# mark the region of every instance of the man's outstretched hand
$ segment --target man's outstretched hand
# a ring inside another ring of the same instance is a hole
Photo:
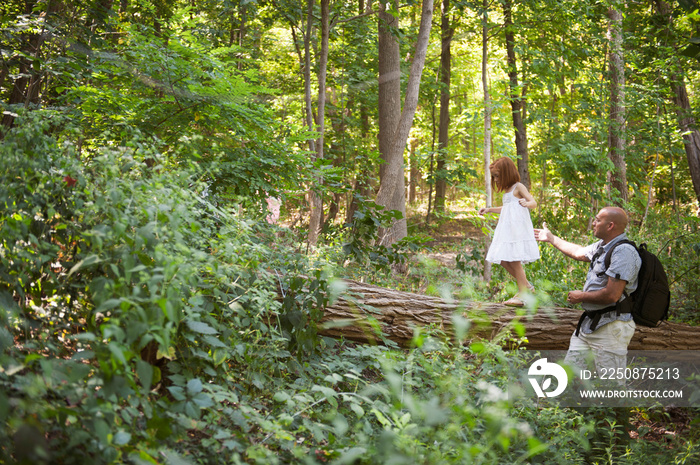
[[[534,228],[535,240],[542,242],[553,242],[554,236],[548,228],[545,221],[541,229]]]

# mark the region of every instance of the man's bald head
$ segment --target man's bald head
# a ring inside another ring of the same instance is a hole
[[[601,209],[595,219],[594,224],[594,235],[599,238],[603,239],[605,243],[621,234],[625,232],[627,226],[629,221],[626,213],[623,209],[618,207],[609,206]]]
[[[617,228],[620,228],[620,232],[624,232],[627,226],[629,221],[627,213],[621,208],[617,207],[605,207],[600,211],[607,217],[608,221],[613,222]]]

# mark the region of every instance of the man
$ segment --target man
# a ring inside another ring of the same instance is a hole
[[[584,368],[586,356],[592,352],[598,374],[602,368],[611,369],[626,368],[627,348],[636,328],[629,309],[624,301],[637,287],[638,276],[641,265],[641,259],[634,247],[628,244],[622,244],[613,250],[609,268],[605,270],[604,259],[607,252],[617,242],[626,238],[625,230],[628,223],[628,217],[623,209],[615,207],[604,207],[596,216],[593,222],[593,233],[600,241],[585,247],[568,242],[552,234],[544,222],[543,229],[534,229],[537,241],[549,243],[570,258],[591,263],[583,290],[570,291],[567,299],[569,303],[576,304],[581,303],[585,312],[580,321],[577,329],[572,336],[565,362]]]

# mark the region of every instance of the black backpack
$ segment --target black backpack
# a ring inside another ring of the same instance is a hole
[[[604,261],[605,271],[609,268],[613,249],[622,244],[630,244],[637,250],[642,262],[638,277],[638,287],[628,296],[625,290],[626,301],[631,303],[630,311],[636,324],[644,326],[655,327],[663,320],[667,320],[670,302],[670,290],[667,275],[657,256],[647,250],[645,242],[638,247],[631,240],[623,239],[614,244],[606,254]]]

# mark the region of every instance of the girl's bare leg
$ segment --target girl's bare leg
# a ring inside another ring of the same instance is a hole
[[[511,262],[502,261],[501,264],[516,281],[520,293],[521,292],[528,291],[531,287],[526,277],[526,274],[522,265],[521,261]]]

